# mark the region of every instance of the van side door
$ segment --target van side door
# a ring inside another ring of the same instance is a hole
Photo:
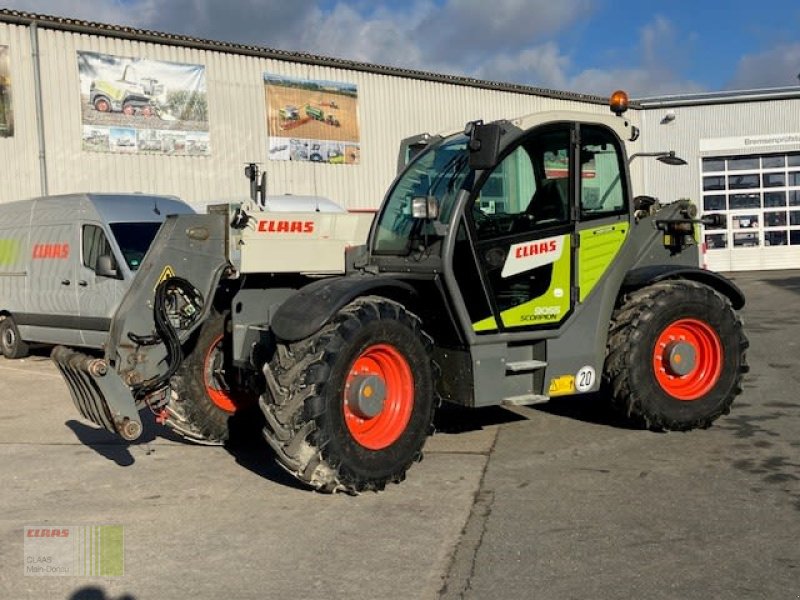
[[[73,223],[47,225],[34,225],[31,229],[28,280],[25,310],[17,314],[16,318],[22,337],[27,340],[80,346],[77,270],[80,254],[77,226]]]
[[[78,278],[77,285],[80,314],[80,326],[83,345],[91,347],[101,347],[106,341],[111,321],[124,285],[122,267],[102,226],[98,223],[86,223],[81,226],[81,259],[78,268]]]

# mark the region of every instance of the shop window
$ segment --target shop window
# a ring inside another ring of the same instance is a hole
[[[703,179],[703,190],[708,191],[725,190],[725,176],[704,176]]]
[[[789,232],[790,236],[790,244],[793,245],[800,245],[800,230],[792,230]]]
[[[766,156],[762,157],[762,167],[766,169],[769,168],[781,168],[785,166],[786,159],[785,155],[776,155],[772,156]]]
[[[729,198],[730,209],[734,210],[738,209],[761,208],[760,198],[760,194],[732,194]]]
[[[709,158],[704,158],[702,162],[702,168],[703,172],[717,172],[725,170],[725,159]]]
[[[756,247],[760,246],[759,238],[757,232],[749,232],[745,233],[733,233],[733,247]]]
[[[707,195],[703,197],[703,205],[704,211],[709,211],[726,210],[726,197],[723,195]]]
[[[787,235],[786,231],[766,231],[765,234],[765,246],[774,246],[787,245]]]
[[[749,157],[735,157],[728,160],[728,170],[744,170],[759,169],[759,156]]]
[[[765,226],[769,227],[773,227],[784,226],[787,224],[786,211],[768,211],[764,213],[764,220]]]
[[[763,182],[764,187],[782,187],[786,185],[786,178],[785,173],[765,173],[763,177]]]
[[[734,229],[749,229],[758,228],[759,220],[758,215],[754,214],[749,214],[745,215],[736,215],[732,216],[732,223]]]
[[[760,188],[760,174],[748,174],[746,175],[732,175],[728,176],[728,187],[733,190],[757,188]]]
[[[718,234],[707,234],[705,237],[706,248],[710,250],[715,249],[721,249],[727,247],[727,234],[723,233]]]
[[[782,192],[764,192],[764,208],[777,207],[781,207],[786,206],[787,202],[787,196],[786,192],[780,191]]]

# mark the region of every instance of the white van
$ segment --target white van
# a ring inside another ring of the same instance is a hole
[[[134,194],[99,194],[85,193],[42,197],[0,205],[0,349],[6,358],[20,358],[27,355],[29,342],[100,348],[105,343],[112,316],[165,217],[169,214],[192,213],[191,207],[175,197]]]

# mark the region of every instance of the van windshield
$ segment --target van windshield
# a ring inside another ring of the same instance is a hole
[[[156,234],[161,226],[161,222],[127,222],[125,223],[111,223],[110,227],[122,253],[124,259],[131,271],[134,271],[138,269]]]

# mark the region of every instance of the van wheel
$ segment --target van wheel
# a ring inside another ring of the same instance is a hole
[[[197,332],[193,348],[188,349],[183,361],[172,380],[173,397],[167,407],[167,418],[165,424],[190,441],[222,444],[229,436],[229,420],[237,411],[255,403],[256,396],[248,394],[240,371],[231,366],[225,358],[231,354],[224,349],[229,340],[226,331],[227,315],[213,310]]]
[[[12,317],[7,316],[0,321],[0,348],[4,356],[9,359],[18,359],[23,358],[29,355],[29,346],[20,336],[18,329]]]

